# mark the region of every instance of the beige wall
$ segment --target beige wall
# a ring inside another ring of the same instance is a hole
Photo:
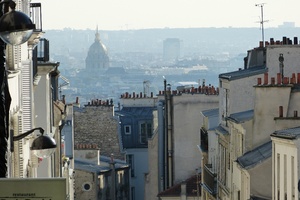
[[[273,183],[273,199],[284,199],[286,193],[288,199],[293,199],[292,196],[294,196],[294,199],[298,199],[298,182],[299,178],[298,171],[299,168],[298,153],[299,146],[297,146],[298,141],[289,140],[280,138],[272,137],[273,145],[273,178],[274,176]],[[278,195],[278,190],[279,191],[279,198]]]
[[[255,102],[255,108],[254,113],[255,111],[254,122],[254,130],[253,135],[254,133],[253,144],[254,146],[258,146],[270,140],[270,134],[275,131],[275,124],[274,117],[279,117],[279,106],[283,106],[283,112],[284,112],[283,116],[286,116],[288,105],[289,107],[289,100],[291,89],[290,87],[256,87],[255,94],[256,95]]]
[[[80,199],[91,200],[97,199],[96,192],[97,194],[97,186],[95,183],[95,179],[96,181],[98,177],[94,177],[94,174],[90,172],[87,172],[80,170],[77,169],[75,173],[75,193],[76,199]],[[91,188],[88,191],[83,188],[84,184],[90,184]]]
[[[174,169],[175,173],[174,180],[175,184],[195,174],[196,172],[195,170],[201,166],[201,160],[198,147],[196,146],[200,144],[199,133],[202,125],[200,120],[201,116],[201,111],[218,107],[218,103],[219,99],[217,95],[192,94],[184,94],[180,96],[174,96],[174,162],[175,164]]]
[[[158,199],[157,195],[159,192],[159,181],[160,177],[158,177],[158,134],[155,134],[152,138],[148,140],[148,160],[149,172],[146,176],[145,174],[145,190],[144,195],[145,193],[144,200],[153,200]]]
[[[258,197],[263,197],[267,199],[271,199],[272,197],[272,159],[271,157],[254,167],[249,170],[248,169],[250,176],[250,184],[251,188],[249,193]]]
[[[282,53],[284,58],[284,76],[288,76],[290,77],[293,73],[300,72],[295,69],[299,68],[300,58],[300,46],[298,45],[273,45],[267,47],[267,56],[266,63],[269,70],[269,77],[274,76],[272,77],[276,77],[276,74],[279,73],[279,63],[278,59],[280,54]]]

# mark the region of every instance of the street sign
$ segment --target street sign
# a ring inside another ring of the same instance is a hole
[[[0,180],[0,200],[62,200],[67,199],[66,182],[66,178],[4,178]]]

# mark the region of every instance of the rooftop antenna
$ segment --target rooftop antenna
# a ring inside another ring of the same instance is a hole
[[[265,3],[259,3],[261,4],[256,4],[254,5],[261,8],[261,21],[259,23],[261,24],[262,36],[263,48],[264,46],[264,42],[265,44],[264,37],[264,22],[268,22],[268,20],[264,21],[264,20],[263,16],[264,18],[263,8]]]

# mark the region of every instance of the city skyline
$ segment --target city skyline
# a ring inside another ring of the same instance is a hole
[[[263,12],[264,28],[277,27],[285,22],[293,22],[296,26],[300,26],[300,19],[297,15],[300,2],[295,0],[277,1],[266,0],[262,2],[253,0],[242,1],[234,0],[223,1],[221,0],[205,1],[199,0],[191,0],[187,1],[181,0],[166,0],[162,1],[156,0],[148,1],[132,0],[122,1],[118,0],[104,1],[98,0],[80,1],[76,2],[69,0],[59,1],[61,0],[33,0],[32,3],[38,2],[42,3],[43,25],[43,30],[68,28],[77,29],[94,29],[98,26],[99,30],[123,30],[157,28],[190,28],[213,27],[260,27],[261,17],[261,8],[259,5],[263,5]]]

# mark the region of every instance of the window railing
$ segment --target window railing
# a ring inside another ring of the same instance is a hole
[[[41,32],[42,30],[42,18],[41,3],[30,3],[30,17],[33,23],[36,27],[34,31],[36,31]]]
[[[204,189],[206,189],[211,195],[215,196],[217,192],[217,174],[213,172],[212,165],[210,164],[205,164],[204,166],[203,179],[203,183]]]

